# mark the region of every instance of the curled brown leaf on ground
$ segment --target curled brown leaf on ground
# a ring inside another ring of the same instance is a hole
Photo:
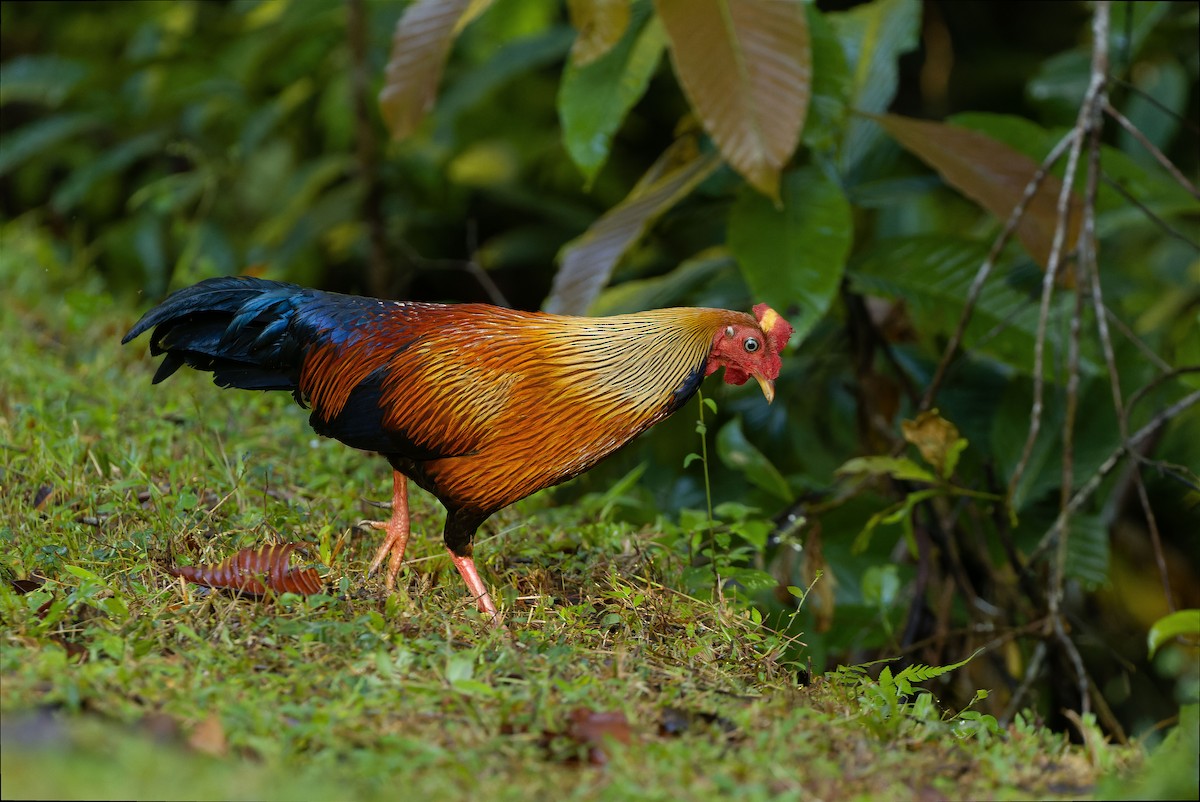
[[[595,711],[584,708],[577,708],[571,712],[565,734],[580,746],[586,747],[588,762],[593,765],[600,766],[606,765],[609,760],[605,742],[607,738],[628,746],[632,739],[632,729],[625,714],[620,711]]]
[[[288,563],[291,555],[301,544],[286,543],[246,548],[216,565],[189,565],[168,567],[168,572],[202,586],[237,590],[247,594],[262,596],[268,592],[279,593],[289,592],[304,595],[316,594],[322,590],[322,583],[316,569],[291,567]]]

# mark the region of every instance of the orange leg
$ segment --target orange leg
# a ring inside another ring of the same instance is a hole
[[[407,478],[400,472],[394,471],[394,489],[391,518],[388,522],[370,521],[361,521],[359,525],[383,530],[387,533],[368,570],[368,576],[373,575],[381,565],[385,556],[390,555],[387,574],[385,576],[385,586],[388,591],[394,590],[397,575],[400,570],[410,534],[410,527],[407,488]]]
[[[494,627],[505,629],[504,624],[490,595],[477,571],[471,554],[459,555],[447,548],[450,558],[464,580],[470,593],[475,599],[479,610],[487,616]]]

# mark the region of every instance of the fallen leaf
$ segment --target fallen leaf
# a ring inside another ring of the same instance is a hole
[[[244,549],[216,565],[174,566],[167,568],[168,572],[203,586],[237,590],[250,595],[261,596],[270,591],[276,593],[290,592],[305,595],[321,592],[322,583],[316,570],[311,568],[295,568],[287,566],[290,556],[301,544],[287,543]]]
[[[223,726],[218,716],[214,712],[196,726],[188,738],[188,745],[197,751],[214,756],[224,756],[228,750],[228,745]]]
[[[578,744],[587,748],[589,764],[599,766],[606,765],[610,757],[605,750],[605,740],[609,738],[627,746],[632,740],[632,730],[624,713],[619,711],[611,712],[594,711],[584,708],[577,708],[571,712],[566,735]]]

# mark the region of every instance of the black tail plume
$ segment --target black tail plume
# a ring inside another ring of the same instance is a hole
[[[185,364],[195,369],[212,372],[217,386],[247,389],[296,391],[306,346],[304,333],[294,324],[297,310],[316,296],[318,292],[291,284],[248,277],[222,277],[204,281],[175,293],[144,315],[122,340],[123,345],[152,328],[150,347],[152,355],[166,354],[152,381],[161,382]]]

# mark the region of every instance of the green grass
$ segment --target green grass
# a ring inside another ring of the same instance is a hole
[[[1,770],[5,797],[247,799],[521,799],[1032,798],[1088,795],[1099,781],[1140,760],[1140,750],[1077,746],[1023,721],[1002,732],[987,716],[949,716],[927,694],[905,697],[861,671],[843,671],[799,687],[790,645],[762,630],[749,608],[693,599],[679,592],[686,551],[664,527],[637,529],[605,519],[602,500],[559,510],[537,497],[497,515],[482,531],[477,553],[484,576],[508,614],[513,640],[489,629],[475,612],[440,544],[440,507],[422,494],[414,498],[415,539],[397,592],[389,596],[364,571],[380,535],[351,528],[391,491],[386,463],[313,435],[287,395],[220,391],[189,370],[152,389],[145,339],[123,349],[117,342],[140,310],[105,296],[101,284],[18,223],[8,224],[0,238],[0,283],[7,287],[0,330],[0,462]],[[172,562],[215,562],[240,548],[275,541],[305,541],[330,590],[323,596],[247,600],[185,584],[164,570]],[[628,744],[605,741],[606,766],[591,765],[587,744],[570,734],[572,710],[622,712],[630,723]],[[45,583],[30,592],[12,581],[33,578]]]

